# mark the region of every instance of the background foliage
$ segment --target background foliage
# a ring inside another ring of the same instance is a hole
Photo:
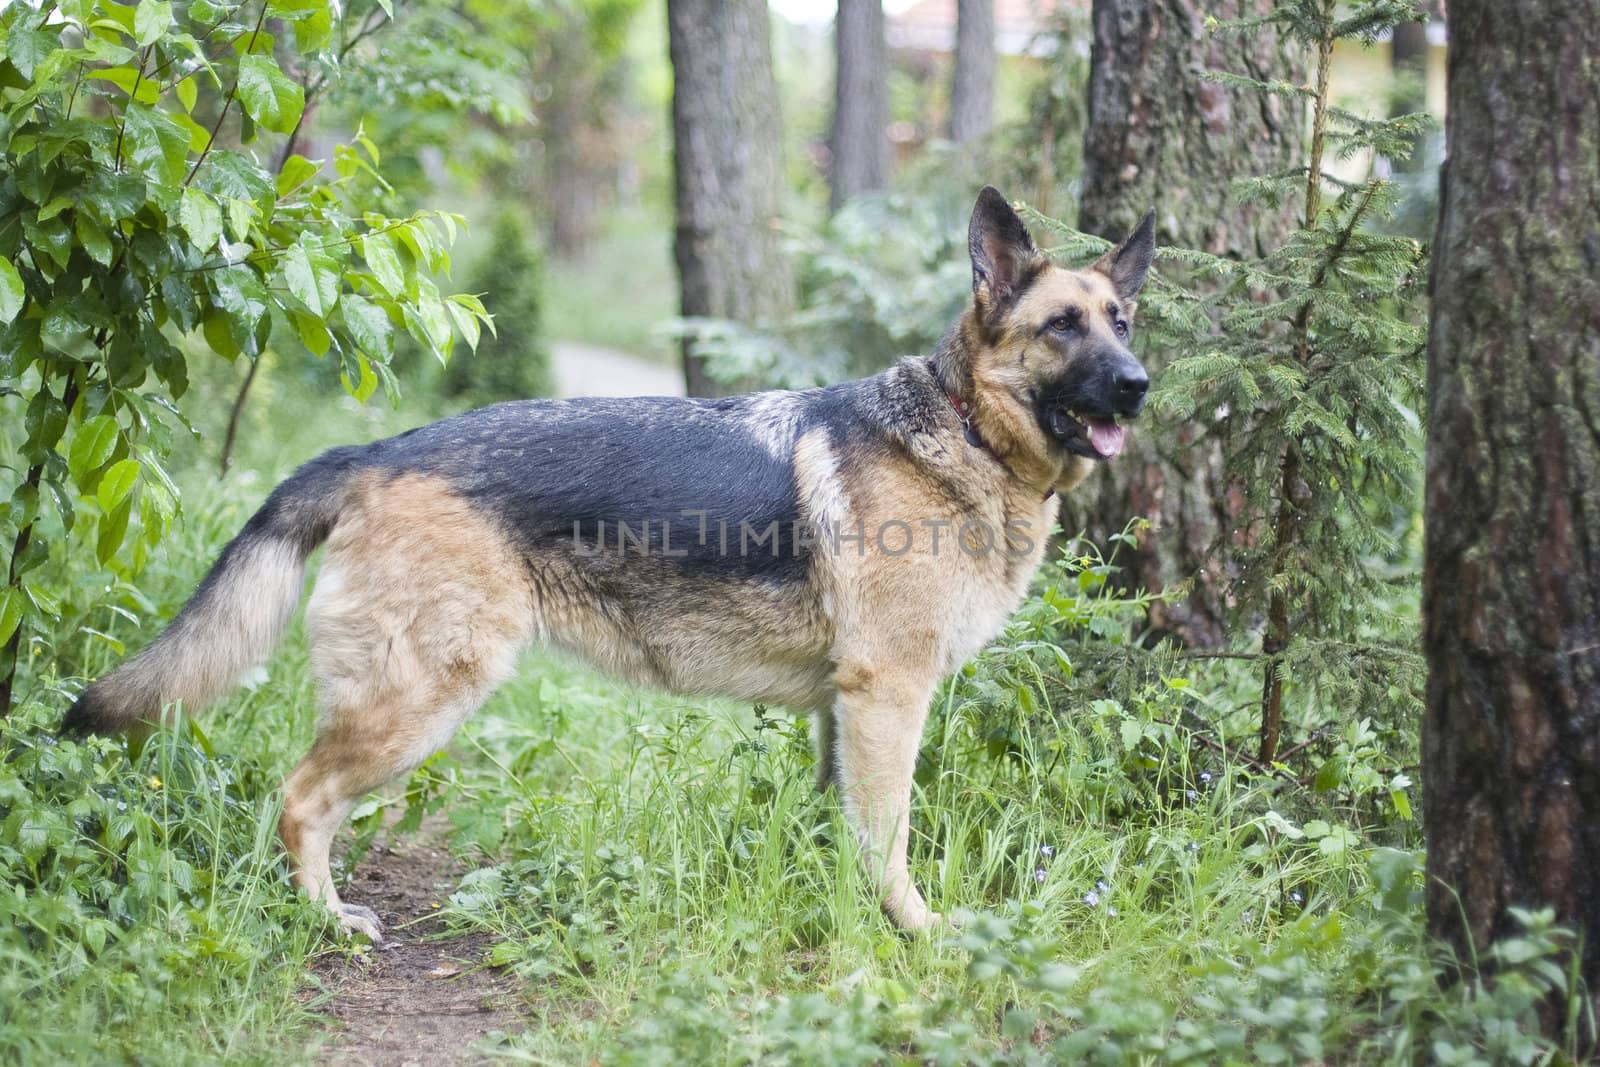
[[[662,12],[636,0],[530,3],[80,2],[0,9],[0,376],[4,671],[14,712],[0,726],[0,1059],[295,1062],[316,1052],[319,958],[362,953],[291,889],[275,836],[278,779],[308,743],[315,715],[298,632],[265,670],[208,717],[137,745],[57,740],[59,713],[80,687],[156,631],[278,478],[324,448],[401,431],[459,406],[550,391],[552,349],[566,339],[647,348],[691,331],[731,377],[802,386],[870,372],[934,344],[970,292],[964,224],[980,179],[1023,192],[1042,245],[1076,266],[1106,246],[1070,228],[1087,64],[1070,17],[1034,57],[1011,62],[996,133],[959,154],[937,144],[939,71],[912,57],[893,72],[892,116],[912,137],[894,186],[824,219],[817,36],[778,26],[800,312],[771,324],[672,322]],[[557,658],[535,657],[445,753],[367,805],[359,847],[392,815],[443,824],[466,873],[439,902],[452,931],[486,934],[530,1025],[491,1048],[514,1061],[880,1063],[1555,1062],[1587,1052],[1564,931],[1528,912],[1521,936],[1481,951],[1502,964],[1494,983],[1444,984],[1451,963],[1422,936],[1416,760],[1417,366],[1425,244],[1429,167],[1390,187],[1360,161],[1401,156],[1421,128],[1306,85],[1257,84],[1220,71],[1219,80],[1321,114],[1327,162],[1243,184],[1238,195],[1302,203],[1306,224],[1259,262],[1166,248],[1140,308],[1139,344],[1182,354],[1158,384],[1153,433],[1184,423],[1223,440],[1241,502],[1239,535],[1219,548],[1235,581],[1234,645],[1202,655],[1144,632],[1149,595],[1116,593],[1117,553],[1138,528],[1100,546],[1067,539],[1002,637],[939,690],[918,773],[912,865],[934,904],[963,921],[939,939],[903,940],[878,915],[834,799],[813,795],[805,723],[784,713],[635,692]],[[1328,57],[1353,58],[1408,5],[1293,0],[1269,16]],[[1535,1007],[1551,995],[1574,1006],[1563,1041],[1535,1037]],[[1263,694],[1281,679],[1281,742],[1262,751]],[[216,452],[236,436],[234,470],[218,483]]]

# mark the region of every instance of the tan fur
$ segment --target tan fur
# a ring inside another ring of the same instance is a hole
[[[447,742],[454,730],[513,668],[517,651],[532,633],[534,594],[503,533],[436,479],[408,475],[391,479],[369,478],[357,489],[329,539],[326,557],[306,614],[313,666],[322,705],[322,718],[314,747],[288,778],[281,833],[296,863],[296,882],[359,928],[365,928],[363,911],[340,903],[329,872],[328,851],[334,834],[362,795],[412,769]]]
[[[137,724],[154,725],[176,703],[193,712],[237,685],[244,674],[261,663],[277,642],[298,604],[303,584],[304,564],[293,545],[274,540],[263,540],[249,545],[192,609],[180,615],[163,634],[126,663],[91,687],[111,721],[131,727]]]

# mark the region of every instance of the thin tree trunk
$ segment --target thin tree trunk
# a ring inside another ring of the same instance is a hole
[[[1399,23],[1393,30],[1391,40],[1391,72],[1393,80],[1389,112],[1391,117],[1423,111],[1426,106],[1426,84],[1429,48],[1426,21]],[[1406,159],[1394,161],[1396,170],[1415,172],[1421,168],[1422,161],[1413,145],[1413,151]]]
[[[1296,224],[1294,205],[1241,204],[1230,186],[1235,178],[1286,171],[1302,162],[1303,114],[1277,98],[1224,88],[1199,76],[1206,69],[1243,73],[1265,80],[1301,80],[1298,50],[1267,28],[1246,34],[1213,35],[1204,31],[1205,14],[1226,18],[1262,13],[1271,6],[1264,0],[1224,0],[1201,11],[1185,0],[1094,0],[1090,81],[1079,228],[1114,240],[1125,235],[1149,208],[1157,208],[1158,244],[1200,248],[1216,254],[1255,258],[1276,245]],[[1198,442],[1198,426],[1161,426],[1148,418],[1133,429],[1125,455],[1063,503],[1063,524],[1069,531],[1084,530],[1100,545],[1138,515],[1153,522],[1135,549],[1120,548],[1116,557],[1129,588],[1162,589],[1192,578],[1191,593],[1181,601],[1152,607],[1151,625],[1196,647],[1222,644],[1226,574],[1217,542],[1235,534],[1236,505],[1223,476],[1220,446]],[[1139,354],[1157,376],[1168,354],[1143,348]]]
[[[772,63],[766,0],[668,0],[669,50],[674,72],[673,115],[676,212],[675,254],[680,280],[680,305],[683,316],[724,318],[749,323],[780,315],[792,307],[793,289],[790,267],[781,250],[777,226],[783,189],[780,116]],[[707,375],[702,359],[684,350],[685,379],[690,395],[715,395],[728,390]]]
[[[883,9],[880,0],[839,0],[835,24],[836,71],[833,122],[830,136],[831,174],[830,210],[835,210],[851,197],[885,187],[889,174],[887,55]]]
[[[14,705],[16,677],[21,665],[23,643],[28,620],[22,619],[0,649],[0,718],[8,717]],[[39,520],[37,514],[34,519],[19,526],[14,539],[7,569],[5,590],[20,592],[25,565],[25,558],[32,540],[34,526]],[[22,483],[26,490],[36,494],[42,480],[43,466],[38,464],[30,467]],[[76,377],[67,381],[63,389],[62,408],[70,413],[79,394]],[[41,386],[42,391],[48,392],[48,381]]]
[[[1446,167],[1431,279],[1423,642],[1430,669],[1422,740],[1430,929],[1457,946],[1464,961],[1516,927],[1508,909],[1545,906],[1584,930],[1582,972],[1591,993],[1600,987],[1600,494],[1600,97],[1600,0],[1451,0]]]
[[[259,354],[250,361],[250,365],[232,404],[219,461],[218,475],[219,479],[226,476],[231,467],[231,461],[244,408],[264,354]]]
[[[950,139],[958,145],[983,139],[992,129],[996,60],[993,0],[957,0],[957,29],[950,113]]]

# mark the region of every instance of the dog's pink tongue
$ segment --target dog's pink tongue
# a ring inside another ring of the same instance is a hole
[[[1088,424],[1089,435],[1092,446],[1102,457],[1109,458],[1117,456],[1123,449],[1125,441],[1125,428],[1111,420],[1091,420]]]

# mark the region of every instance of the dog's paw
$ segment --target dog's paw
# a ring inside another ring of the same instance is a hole
[[[913,934],[924,934],[936,931],[946,924],[945,914],[931,910],[918,896],[904,901],[898,909],[891,910],[891,918],[902,931]]]
[[[375,945],[381,944],[383,937],[383,927],[376,913],[368,907],[342,902],[331,907],[341,924],[349,933],[358,933],[365,936]]]

